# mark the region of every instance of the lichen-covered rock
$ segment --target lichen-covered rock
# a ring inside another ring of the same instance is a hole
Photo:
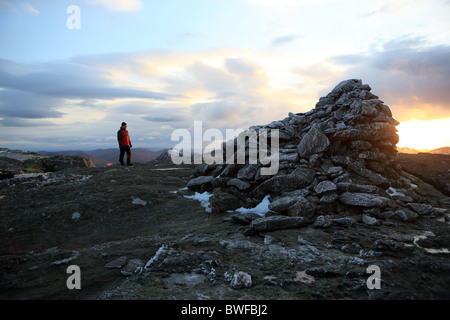
[[[314,191],[318,194],[323,194],[328,192],[337,190],[337,186],[333,182],[329,181],[326,180],[321,182],[317,185],[314,187]]]
[[[291,216],[297,216],[304,217],[308,219],[313,218],[317,209],[316,204],[309,202],[306,198],[302,197],[288,209],[288,215]]]
[[[431,206],[426,204],[412,203],[408,203],[408,207],[420,215],[426,215],[434,212],[434,208]]]
[[[230,186],[234,186],[241,190],[245,190],[249,188],[250,186],[250,184],[246,182],[236,178],[233,178],[227,182],[227,185]]]
[[[188,182],[187,187],[190,189],[194,189],[198,188],[203,185],[206,184],[210,183],[213,179],[215,177],[211,176],[199,176],[195,178],[194,178]]]
[[[345,192],[339,196],[339,200],[345,204],[350,206],[371,207],[376,207],[383,208],[387,206],[389,202],[389,199],[378,195],[362,193],[355,193]]]
[[[331,215],[321,215],[317,217],[313,224],[313,227],[318,228],[326,228],[330,227],[333,223],[333,219]]]
[[[272,202],[269,205],[269,209],[273,211],[282,212],[287,212],[292,206],[303,198],[304,197],[298,196],[284,196],[286,197],[281,197],[276,199]]]
[[[297,147],[297,151],[300,157],[307,159],[314,154],[323,152],[329,147],[330,143],[327,137],[317,126],[313,126],[308,132],[302,139]]]
[[[247,273],[240,271],[233,275],[230,285],[233,289],[250,288],[252,285],[252,280],[251,276]]]
[[[252,221],[250,225],[251,228],[259,232],[271,231],[278,230],[293,228],[297,228],[308,225],[310,222],[304,217],[299,217],[277,216],[273,216],[269,217],[266,217],[258,219]]]
[[[136,272],[141,268],[143,268],[144,264],[142,260],[138,259],[130,259],[125,266],[121,269],[121,273],[122,275],[129,276]]]

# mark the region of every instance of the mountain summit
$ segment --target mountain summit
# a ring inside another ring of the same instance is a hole
[[[290,113],[284,120],[274,121],[267,125],[250,127],[258,133],[263,130],[279,129],[279,172],[272,176],[260,174],[264,165],[260,163],[199,165],[194,172],[194,177],[187,186],[194,191],[208,191],[214,194],[211,201],[213,212],[223,212],[241,207],[253,208],[264,198],[270,200],[265,219],[270,215],[298,217],[302,224],[313,224],[319,226],[344,223],[350,224],[361,219],[368,224],[379,224],[379,219],[394,218],[406,221],[411,221],[433,212],[432,207],[422,203],[420,191],[416,190],[420,183],[416,177],[404,171],[398,162],[396,145],[399,139],[396,126],[400,123],[393,118],[390,108],[372,92],[370,86],[357,79],[350,79],[340,83],[327,95],[319,100],[314,109],[304,113]],[[280,228],[296,227],[296,222],[280,224]],[[345,216],[352,219],[342,220]],[[238,137],[233,142],[237,145]]]

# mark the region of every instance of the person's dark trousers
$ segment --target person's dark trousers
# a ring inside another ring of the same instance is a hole
[[[122,146],[120,149],[120,156],[119,160],[122,165],[124,164],[124,157],[125,151],[127,154],[127,164],[131,164],[131,151],[130,146]]]

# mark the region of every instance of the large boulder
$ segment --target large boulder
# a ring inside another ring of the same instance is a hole
[[[187,187],[194,190],[199,188],[203,185],[210,184],[214,177],[212,176],[199,176],[197,177],[192,179],[188,182]]]
[[[69,156],[59,155],[56,156],[39,160],[45,172],[55,172],[74,167],[87,167],[85,168],[92,167],[90,168],[96,167],[90,159],[74,156]]]
[[[330,143],[327,137],[317,126],[313,126],[308,132],[302,139],[298,145],[297,150],[298,154],[301,158],[308,159],[311,155],[323,152],[329,147]]]

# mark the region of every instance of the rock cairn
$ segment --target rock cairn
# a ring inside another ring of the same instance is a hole
[[[202,192],[207,191],[212,192],[211,205],[214,212],[223,212],[241,207],[252,208],[268,195],[270,201],[269,210],[262,219],[243,219],[251,224],[252,229],[259,231],[296,227],[312,224],[316,227],[326,227],[334,224],[348,226],[358,222],[375,225],[384,219],[414,220],[420,215],[432,214],[433,207],[420,203],[420,197],[415,191],[414,178],[402,171],[396,161],[398,137],[396,127],[399,123],[393,118],[390,108],[371,92],[371,87],[356,78],[340,82],[327,96],[320,98],[314,109],[304,113],[290,113],[287,118],[262,126],[251,127],[254,131],[279,129],[279,172],[274,175],[261,175],[262,164],[211,164],[203,164],[196,167],[187,186],[192,190]]]

